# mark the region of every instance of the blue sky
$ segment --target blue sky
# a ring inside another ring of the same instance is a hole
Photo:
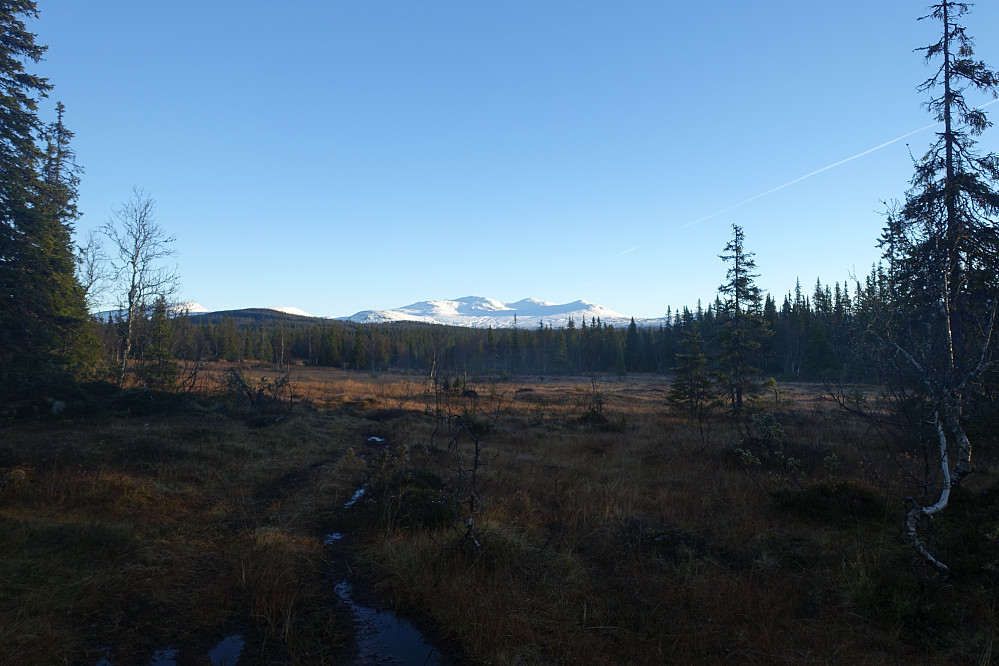
[[[737,223],[760,271],[759,286],[779,298],[800,278],[804,287],[866,275],[876,258],[884,201],[903,197],[917,157],[931,144],[932,130],[923,131],[758,198],[768,191],[932,123],[915,88],[931,73],[914,49],[936,39],[937,25],[915,20],[926,12],[924,3],[898,0],[669,2],[665,0],[341,1],[176,0],[167,4],[113,0],[38,0],[40,18],[29,25],[49,51],[37,70],[56,86],[46,107],[65,102],[83,175],[78,232],[101,226],[138,185],[156,200],[159,225],[175,236],[182,297],[215,309],[283,305],[330,317],[431,299],[479,295],[510,302],[529,297],[560,303],[583,298],[635,317],[663,316],[667,308],[712,301],[727,269],[718,257]],[[964,20],[980,58],[999,67],[999,3],[980,2]],[[982,136],[982,150],[999,151],[999,129]]]

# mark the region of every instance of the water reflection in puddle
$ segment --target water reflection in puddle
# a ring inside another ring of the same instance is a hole
[[[340,598],[351,610],[357,621],[358,628],[356,637],[359,650],[359,658],[354,662],[355,666],[409,666],[444,666],[449,663],[438,650],[426,643],[420,631],[410,623],[391,612],[381,611],[363,605],[355,601],[353,587],[349,582],[342,580],[336,584],[334,589]],[[324,543],[329,547],[346,538],[342,532],[331,532],[324,536]],[[364,489],[360,489],[351,503],[364,493]]]
[[[207,656],[212,666],[236,666],[238,658],[245,644],[244,638],[240,635],[233,635],[223,639],[216,647],[209,651]],[[177,666],[177,661],[180,653],[179,649],[170,647],[154,652],[148,666]],[[97,661],[96,666],[113,666],[110,656],[110,648],[102,648],[101,652],[103,656]]]
[[[344,505],[345,509],[352,507],[365,493],[366,489],[362,487],[356,491],[350,499]]]
[[[356,616],[360,626],[357,638],[360,654],[355,664],[359,666],[394,665],[410,665],[414,666],[431,665],[441,666],[445,663],[437,650],[426,643],[421,634],[412,624],[390,612],[378,611],[359,604],[352,599],[352,586],[344,580],[335,586],[335,590],[342,600],[349,605]]]
[[[244,638],[240,635],[233,635],[224,639],[214,648],[207,654],[212,666],[235,666],[245,644]]]
[[[150,662],[150,666],[176,666],[176,659],[180,651],[171,647],[154,653]]]

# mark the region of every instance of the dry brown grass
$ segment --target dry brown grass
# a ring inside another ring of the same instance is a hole
[[[801,460],[801,471],[792,474],[775,467],[748,473],[732,450],[746,432],[717,417],[705,442],[687,418],[664,409],[662,380],[604,380],[595,388],[584,379],[474,387],[484,397],[475,408],[487,414],[518,388],[528,388],[505,410],[489,443],[490,464],[484,471],[485,508],[478,520],[487,527],[481,548],[471,553],[454,547],[456,532],[397,528],[372,542],[366,554],[383,592],[400,605],[430,614],[462,643],[475,659],[495,663],[890,663],[913,658],[933,664],[975,658],[991,635],[986,612],[964,627],[954,619],[965,609],[957,602],[936,619],[926,608],[947,603],[945,587],[925,583],[924,573],[898,536],[898,500],[874,482],[890,469],[868,424],[845,414],[814,387],[800,385],[760,406],[776,413],[785,430],[785,451]],[[433,451],[414,452],[409,463],[448,476],[448,457]],[[593,390],[602,393],[605,422],[596,426],[585,419]],[[991,575],[969,579],[965,591],[973,595],[990,586]],[[961,635],[967,653],[951,650],[942,634]],[[995,483],[994,470],[982,469],[981,488]]]
[[[108,417],[19,424],[6,428],[0,454],[0,477],[16,479],[0,491],[0,664],[92,663],[111,653],[113,663],[144,663],[157,650],[183,643],[188,656],[203,654],[228,633],[244,633],[261,660],[288,659],[307,664],[314,656],[334,664],[350,643],[350,618],[329,609],[335,599],[325,580],[324,551],[317,523],[328,510],[319,472],[341,456],[341,428],[334,420],[309,412],[279,428],[250,430],[242,420],[210,404],[189,406],[183,414]],[[311,487],[318,488],[324,506],[312,507]]]
[[[974,663],[990,648],[995,619],[996,539],[999,528],[994,491],[957,497],[963,515],[992,516],[983,525],[941,518],[934,545],[955,562],[958,575],[945,585],[928,581],[898,535],[899,499],[906,478],[881,451],[886,448],[867,424],[842,413],[814,387],[796,386],[761,403],[783,426],[785,450],[801,461],[800,473],[769,465],[747,470],[734,450],[748,432],[719,414],[703,427],[663,406],[668,384],[660,378],[466,381],[480,398],[452,396],[450,409],[492,424],[480,484],[479,547],[470,547],[448,523],[455,462],[446,440],[430,438],[435,426],[424,378],[293,367],[289,374],[297,406],[287,419],[254,429],[252,410],[233,396],[187,403],[179,413],[138,412],[9,425],[3,430],[0,458],[0,664],[94,663],[109,653],[115,663],[145,663],[155,650],[175,645],[194,662],[225,634],[241,633],[248,641],[240,663],[342,663],[351,656],[352,621],[334,596],[328,571],[347,566],[383,599],[429,623],[470,662],[499,664],[742,663]],[[331,561],[321,537],[334,529],[352,534],[351,562]],[[995,488],[995,470],[985,466],[975,477],[977,491]],[[251,384],[276,377],[274,369],[251,367],[244,371]],[[349,511],[343,504],[365,482],[371,492]],[[220,385],[226,365],[203,377]]]

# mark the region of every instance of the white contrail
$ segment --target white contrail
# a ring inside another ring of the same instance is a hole
[[[678,230],[692,226],[728,212],[756,200],[776,192],[815,175],[871,153],[908,137],[936,126],[939,123],[933,123],[908,133],[852,156],[828,165],[749,198],[706,216],[680,226]]]
[[[918,133],[922,132],[940,124],[936,122],[907,133],[850,157],[841,160],[816,170],[740,202],[701,218],[680,226],[676,229],[683,229],[700,223],[733,210],[751,202],[776,192],[818,174],[869,154]],[[982,108],[995,103],[999,100],[993,100],[976,108]]]
[[[640,248],[642,245],[637,245],[616,255],[611,260],[615,260],[632,252]]]

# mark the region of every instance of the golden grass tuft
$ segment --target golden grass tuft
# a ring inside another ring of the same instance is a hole
[[[305,586],[322,555],[316,541],[296,536],[275,528],[263,528],[255,531],[250,538],[250,542],[240,557],[241,565],[240,584],[248,590],[251,600],[251,616],[258,626],[265,641],[275,639],[287,642],[301,613],[305,598]]]

